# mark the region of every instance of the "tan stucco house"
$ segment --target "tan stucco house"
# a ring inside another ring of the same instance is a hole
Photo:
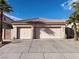
[[[11,38],[9,39],[15,39],[13,38],[18,39],[49,39],[50,38],[51,39],[58,38],[56,39],[61,38],[65,38],[65,21],[63,20],[55,20],[57,19],[50,20],[42,18],[32,18],[34,19],[29,19],[23,20],[15,21],[12,23],[13,29],[11,29]]]
[[[65,20],[55,19],[53,19],[49,20],[51,19],[47,20],[49,19],[39,18],[34,18],[30,19],[20,20],[12,21],[11,24],[13,28],[11,29],[7,29],[5,32],[3,29],[3,39],[6,40],[20,39],[60,39],[61,37],[61,39],[65,38]],[[5,33],[6,32],[8,33]]]

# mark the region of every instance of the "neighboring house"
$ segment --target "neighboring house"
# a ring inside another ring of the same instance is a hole
[[[65,34],[65,20],[58,19],[54,19],[50,20],[42,18],[32,18],[34,19],[29,19],[21,20],[13,21],[12,23],[13,29],[11,29],[11,34],[9,35],[9,39],[61,39],[59,38],[64,39],[66,37]]]
[[[79,23],[75,24],[77,25],[77,30],[79,33]]]
[[[3,32],[2,37],[5,42],[6,38],[7,40],[11,40],[9,39],[11,36],[11,29],[13,29],[12,24],[10,24],[14,21],[5,15],[3,17]],[[1,27],[0,26],[0,28],[1,28]]]

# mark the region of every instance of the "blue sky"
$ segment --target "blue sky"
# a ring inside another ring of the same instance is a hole
[[[63,3],[67,1],[68,0],[8,0],[9,4],[13,7],[13,11],[15,11],[10,13],[10,14],[16,17],[25,19],[28,18],[35,18],[39,17],[42,18],[55,19],[64,19],[68,18],[68,17],[71,12],[71,10],[64,9],[61,5]]]

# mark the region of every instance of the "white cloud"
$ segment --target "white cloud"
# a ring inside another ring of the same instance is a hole
[[[78,1],[79,3],[79,0],[69,0],[60,5],[63,6],[65,8],[67,8],[71,10],[73,8],[71,6],[73,2],[77,2]]]

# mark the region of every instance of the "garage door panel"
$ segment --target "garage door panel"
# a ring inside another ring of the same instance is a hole
[[[21,28],[20,31],[20,39],[32,39],[32,29],[30,28]]]
[[[41,28],[40,31],[40,38],[44,39],[45,38],[61,38],[61,34],[60,36],[61,32],[61,28]]]

